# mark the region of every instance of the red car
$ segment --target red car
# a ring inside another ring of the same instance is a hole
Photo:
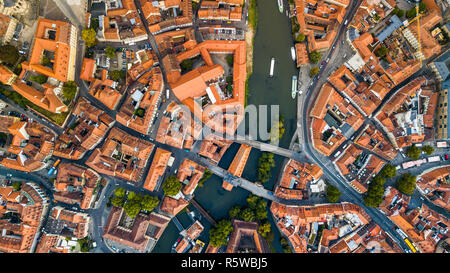
[[[448,160],[449,158],[448,154],[445,154],[444,158],[446,159],[444,160]]]

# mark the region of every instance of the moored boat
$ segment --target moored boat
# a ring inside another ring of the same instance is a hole
[[[297,76],[294,75],[292,78],[292,84],[291,95],[294,100],[297,92]]]
[[[283,1],[282,0],[278,0],[278,5],[280,13],[283,13]]]

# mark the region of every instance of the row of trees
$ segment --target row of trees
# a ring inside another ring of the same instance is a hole
[[[387,179],[391,178],[396,176],[396,168],[390,164],[386,164],[379,173],[374,177],[369,185],[368,190],[366,194],[363,198],[366,206],[373,207],[378,207],[383,202],[384,190],[384,185]]]
[[[133,218],[137,216],[137,214],[143,210],[149,212],[156,208],[160,201],[158,197],[154,196],[139,194],[131,191],[127,193],[127,191],[123,188],[117,188],[114,192],[114,196],[110,197],[111,204],[118,207],[122,207],[128,216]]]
[[[400,17],[404,16],[405,12],[405,11],[400,9],[397,7],[395,7],[393,11],[390,13],[393,15],[398,15],[396,16]]]
[[[430,145],[426,145],[421,148],[417,147],[416,145],[411,145],[413,146],[408,147],[406,151],[407,156],[414,160],[416,160],[421,156],[419,155],[423,152],[427,155],[431,155],[434,151],[434,147]]]

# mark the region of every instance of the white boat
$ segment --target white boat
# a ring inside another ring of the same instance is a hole
[[[280,13],[283,13],[283,0],[278,0],[278,5]]]
[[[270,71],[269,76],[272,77],[273,77],[274,67],[275,62],[275,58],[273,57],[271,58]]]
[[[291,52],[292,60],[295,61],[296,59],[296,52],[294,47],[291,47]]]
[[[297,92],[297,76],[294,75],[292,78],[292,81],[291,94],[292,97],[294,100]]]

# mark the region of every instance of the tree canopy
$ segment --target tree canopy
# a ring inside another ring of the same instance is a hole
[[[29,80],[30,80],[37,83],[42,85],[43,84],[46,82],[47,82],[48,77],[44,75],[39,74],[39,75],[34,76],[30,76]]]
[[[310,71],[310,74],[309,74],[311,78],[318,74],[320,70],[318,67],[312,67]]]
[[[239,217],[241,210],[242,209],[238,206],[233,206],[229,211],[229,216],[231,219],[235,219]]]
[[[151,211],[155,208],[156,208],[160,201],[158,197],[154,196],[146,195],[142,198],[141,203],[141,207],[142,209],[147,211]]]
[[[163,185],[163,188],[165,195],[171,196],[175,196],[180,191],[183,186],[181,182],[177,179],[175,175],[172,175],[168,177]]]
[[[125,189],[120,187],[121,188],[116,188],[114,192],[114,194],[118,197],[125,197],[126,191]]]
[[[250,208],[246,208],[240,212],[239,217],[241,219],[244,221],[251,222],[255,220],[255,215],[254,211]]]
[[[205,181],[211,177],[213,175],[212,171],[211,171],[207,168],[206,168],[198,184],[198,187],[203,187]]]
[[[92,47],[96,45],[97,43],[96,35],[96,31],[92,28],[86,28],[82,30],[82,40],[85,41],[86,46],[88,47]]]
[[[271,231],[271,226],[269,222],[267,221],[263,222],[265,223],[260,224],[258,228],[258,232],[261,236],[265,238]]]
[[[322,56],[320,52],[316,51],[312,51],[309,55],[309,58],[312,63],[314,63],[314,64],[319,62]]]
[[[303,34],[301,33],[297,35],[296,40],[298,42],[303,42],[305,40],[306,36]]]
[[[429,145],[426,145],[422,147],[422,151],[427,155],[431,155],[434,151],[434,147]]]
[[[326,196],[328,201],[334,203],[334,202],[338,202],[341,195],[341,193],[338,188],[330,184],[328,184],[326,190]]]
[[[230,221],[223,219],[223,220],[219,221],[215,227],[210,229],[210,244],[214,247],[219,247],[223,245],[227,244],[227,239],[229,235],[233,230],[233,226],[232,226]]]
[[[387,164],[381,169],[380,173],[382,176],[388,179],[396,176],[396,169],[393,165]]]
[[[180,64],[180,66],[183,72],[188,71],[190,71],[192,69],[193,65],[193,61],[191,59],[187,59],[183,61]]]
[[[64,83],[62,90],[63,95],[66,103],[70,103],[74,98],[76,94],[77,88],[77,86],[75,82],[73,81],[68,81]]]
[[[375,55],[380,58],[382,58],[387,55],[388,50],[385,46],[381,46],[375,51]]]
[[[280,139],[281,139],[284,134],[285,130],[284,125],[284,118],[281,116],[277,116],[277,118],[278,122],[274,124],[271,128],[270,133],[270,140],[272,141],[276,141]]]
[[[402,175],[397,182],[397,186],[398,190],[405,194],[410,195],[414,192],[416,185],[416,177],[409,173],[406,173]]]
[[[125,79],[126,75],[126,72],[121,70],[114,70],[110,72],[110,76],[113,81],[118,81],[120,79]]]
[[[258,174],[258,180],[264,183],[265,182],[269,181],[269,180],[271,176],[271,168],[275,166],[274,156],[275,155],[269,152],[263,152],[259,158],[258,161],[258,166],[257,170]]]
[[[409,147],[408,147],[406,151],[407,156],[414,160],[416,160],[420,157],[421,151],[417,146],[413,145]]]
[[[124,204],[123,208],[127,215],[133,218],[137,216],[137,215],[141,210],[141,206],[139,200],[134,199],[130,199]]]
[[[115,57],[116,49],[110,46],[107,46],[105,49],[105,53],[106,57],[110,58],[114,58]]]
[[[380,174],[374,177],[369,185],[368,190],[363,198],[364,201],[366,206],[373,207],[378,207],[383,202],[384,192],[384,184],[387,180]]]
[[[14,182],[12,185],[12,186],[15,191],[19,191],[21,189],[22,183],[20,182]]]
[[[0,46],[0,61],[8,64],[13,65],[16,63],[19,58],[19,54],[17,48],[11,45],[2,45],[4,46]]]

